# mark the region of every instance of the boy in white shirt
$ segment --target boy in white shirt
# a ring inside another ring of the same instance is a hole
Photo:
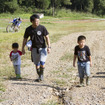
[[[19,46],[18,43],[13,43],[12,45],[12,49],[13,49],[10,53],[10,58],[13,63],[14,69],[15,69],[16,79],[21,79],[21,72],[20,68],[21,64],[21,58],[22,52],[18,50]]]

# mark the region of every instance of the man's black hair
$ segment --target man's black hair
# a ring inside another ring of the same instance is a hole
[[[81,34],[78,38],[78,42],[82,40],[86,40],[86,37],[82,35]]]
[[[13,43],[12,46],[12,48],[18,48],[19,47],[18,43]]]
[[[39,19],[40,19],[39,15],[34,14],[34,16],[33,14],[30,18],[30,22],[34,21],[36,19],[34,18]]]

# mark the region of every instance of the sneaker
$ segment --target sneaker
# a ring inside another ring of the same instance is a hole
[[[80,82],[79,87],[84,87],[84,79],[82,78],[80,78]]]
[[[84,83],[80,83],[79,86],[80,87],[84,87]]]
[[[16,78],[17,79],[22,79],[19,73],[18,75],[17,73]]]

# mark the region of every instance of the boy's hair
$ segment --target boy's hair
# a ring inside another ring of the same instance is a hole
[[[86,37],[82,35],[81,34],[78,38],[78,42],[82,40],[86,40]]]
[[[34,18],[39,19],[41,18],[37,15],[35,14],[30,17],[30,22],[34,21],[36,19]]]
[[[12,46],[12,48],[18,48],[19,47],[18,43],[13,43]]]

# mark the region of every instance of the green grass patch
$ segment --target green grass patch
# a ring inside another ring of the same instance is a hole
[[[65,86],[67,84],[65,80],[61,79],[63,80],[59,79],[61,80],[57,79],[55,79],[54,81],[57,85],[61,86]]]
[[[73,54],[67,52],[67,53],[64,54],[60,59],[60,60],[67,61],[72,61],[73,59]]]
[[[5,92],[5,87],[1,82],[0,85],[0,91]]]
[[[57,104],[59,103],[52,100],[51,100],[46,103],[41,105],[63,105],[61,104]]]

